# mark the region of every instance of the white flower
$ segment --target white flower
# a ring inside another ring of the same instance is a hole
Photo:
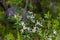
[[[31,28],[27,27],[27,30],[30,31],[30,29]]]
[[[48,40],[52,40],[52,38],[48,38]]]
[[[28,18],[30,18],[29,14],[27,17]]]
[[[36,25],[44,26],[40,23],[40,22],[37,21]]]
[[[33,14],[30,18],[34,18]]]
[[[33,28],[36,29],[36,27]]]
[[[33,12],[32,11],[28,11],[28,13],[32,14]]]
[[[54,30],[53,29],[53,34],[57,35],[56,34],[56,31]]]
[[[16,18],[16,15],[14,15],[14,18]]]
[[[32,28],[32,32],[36,32],[36,28],[35,26],[33,30]]]
[[[24,30],[28,28],[24,26],[23,27]]]
[[[34,18],[36,15],[36,13],[34,13]]]
[[[24,26],[25,26],[24,22],[22,20],[21,25]]]
[[[32,20],[33,23],[35,23],[35,20]]]
[[[24,29],[19,30],[21,31],[22,34],[24,31]]]

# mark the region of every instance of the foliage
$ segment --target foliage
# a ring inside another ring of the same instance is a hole
[[[30,3],[30,1],[28,1],[28,5],[26,9],[25,8],[26,4],[25,6],[26,3],[24,2],[27,0],[8,0],[6,1],[7,5],[8,5],[12,6],[10,7],[19,6],[18,10],[14,11],[12,9],[12,11],[17,13],[13,16],[15,17],[11,16],[8,16],[7,18],[7,22],[5,17],[6,13],[6,9],[5,11],[4,9],[1,5],[0,8],[0,38],[1,36],[3,40],[16,40],[14,39],[19,40],[60,40],[60,11],[58,7],[60,7],[59,3],[54,1],[52,2],[55,3],[56,9],[55,8],[56,11],[54,15],[54,12],[51,12],[55,10],[52,9],[51,11],[52,6],[51,8],[52,4],[52,3],[49,2],[51,1],[45,0],[47,1],[41,0],[39,5],[38,2],[40,1],[36,0],[38,1],[35,0],[31,1],[33,3]],[[23,20],[25,16],[27,17],[27,21]],[[7,28],[6,26],[6,22],[8,26]],[[25,11],[26,12],[23,11],[24,9]]]

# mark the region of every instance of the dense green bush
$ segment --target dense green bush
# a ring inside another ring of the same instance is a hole
[[[13,16],[9,16],[7,17],[7,22],[6,20],[5,16],[6,12],[6,9],[5,11],[1,5],[0,6],[0,40],[3,40],[1,39],[6,40],[16,40],[14,39],[19,40],[60,40],[60,10],[58,7],[60,7],[59,3],[60,4],[59,2],[57,2],[53,1],[53,3],[49,3],[51,2],[47,0],[46,1],[42,0],[40,2],[41,2],[41,6],[40,6],[36,3],[38,3],[38,1],[34,0],[33,1],[31,0],[32,4],[31,2],[30,4],[30,1],[26,1],[28,2],[27,5],[28,5],[27,9],[27,11],[24,6],[26,6],[25,3],[26,5],[25,0],[8,0],[6,1],[7,5],[8,5],[12,7],[17,6],[21,6],[15,11],[16,13],[13,18]],[[56,9],[53,10],[54,6],[52,9],[52,4],[55,3],[56,8],[55,6]],[[25,16],[27,16],[27,21],[25,21],[23,20]],[[21,11],[25,9],[26,10],[26,12],[23,11],[20,15],[20,13]],[[54,15],[51,11],[53,11],[56,10],[55,13]],[[7,26],[8,24],[8,27],[6,27],[6,23],[8,22]],[[23,14],[25,13],[26,15]],[[59,11],[57,11],[58,9]]]

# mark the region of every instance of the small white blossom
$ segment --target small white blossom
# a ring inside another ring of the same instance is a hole
[[[27,30],[30,31],[30,28],[28,26]]]
[[[36,32],[36,28],[35,26],[33,30],[32,28],[32,32]]]
[[[29,14],[27,17],[28,18],[30,18]]]
[[[33,14],[30,18],[34,18]]]
[[[27,27],[23,26],[23,29],[27,29]]]
[[[52,40],[52,38],[48,38],[48,40]]]
[[[33,28],[32,32],[36,32],[35,28],[34,30]]]
[[[22,34],[24,31],[24,29],[19,30],[21,31]]]
[[[34,16],[36,16],[36,13],[34,13]]]
[[[29,17],[32,18],[34,18],[34,16]]]
[[[32,14],[33,12],[32,11],[28,11],[28,13]]]
[[[21,25],[24,26],[25,26],[25,24],[22,20]]]
[[[56,31],[54,30],[53,29],[53,34],[57,35],[56,34]]]
[[[35,23],[35,20],[32,20],[33,23]]]
[[[16,15],[14,15],[14,18],[16,18]]]
[[[33,28],[36,29],[36,27]]]
[[[36,25],[44,26],[40,23],[40,22],[37,21]]]

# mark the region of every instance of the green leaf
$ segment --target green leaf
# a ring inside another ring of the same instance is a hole
[[[16,24],[15,23],[14,28],[22,29],[24,27],[22,25]]]
[[[48,10],[47,15],[46,13],[44,17],[48,19],[52,18],[51,17],[50,13],[49,12]]]
[[[19,32],[17,32],[17,40],[21,40],[21,36]]]
[[[53,26],[55,29],[59,29],[59,22],[56,18],[53,22],[54,23]]]
[[[33,6],[29,6],[31,11],[32,9],[33,11]]]
[[[23,0],[16,0],[15,3],[16,5],[20,4]]]
[[[14,40],[14,37],[12,33],[10,33],[5,36],[7,39],[8,40]]]

